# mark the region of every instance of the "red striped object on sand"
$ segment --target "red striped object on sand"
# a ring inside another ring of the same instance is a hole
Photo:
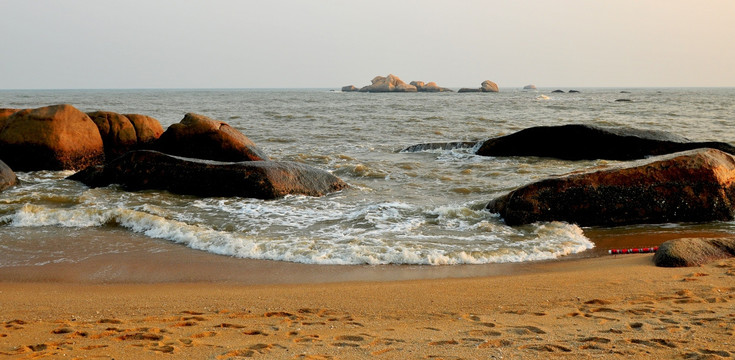
[[[609,254],[624,254],[645,253],[653,253],[657,251],[659,247],[644,247],[646,248],[642,248],[620,249],[614,249],[608,250]]]

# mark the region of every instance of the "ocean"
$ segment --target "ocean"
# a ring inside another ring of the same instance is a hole
[[[115,186],[93,189],[65,178],[73,172],[18,172],[21,184],[0,193],[0,268],[81,261],[97,256],[135,251],[166,252],[170,244],[237,258],[271,260],[313,264],[393,264],[438,265],[522,262],[602,255],[610,245],[651,246],[662,238],[735,232],[735,222],[643,225],[614,228],[585,228],[562,222],[539,223],[517,227],[506,226],[498,215],[483,210],[488,201],[526,183],[573,171],[618,164],[613,161],[567,161],[530,157],[480,157],[465,149],[400,152],[404,148],[418,143],[483,140],[539,125],[588,124],[667,131],[697,141],[734,141],[735,88],[581,88],[579,93],[552,93],[550,89],[527,91],[502,87],[500,93],[345,93],[328,89],[118,90],[0,90],[0,108],[33,108],[66,102],[85,112],[100,110],[149,115],[159,120],[165,129],[190,111],[229,123],[250,138],[273,159],[302,162],[331,172],[348,183],[351,188],[322,197],[291,196],[269,201],[243,198],[201,198],[158,191],[126,192]],[[634,243],[608,241],[617,238],[634,238]]]

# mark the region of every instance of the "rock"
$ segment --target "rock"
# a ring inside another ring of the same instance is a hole
[[[0,131],[2,131],[2,129],[5,125],[7,122],[8,117],[19,110],[20,109],[4,108],[0,108]]]
[[[252,141],[243,134],[226,123],[214,120],[202,115],[188,113],[179,123],[171,125],[160,137],[155,144],[155,149],[168,154],[192,158],[231,162],[244,161],[261,161],[270,159]]]
[[[630,99],[620,98],[622,99],[616,99],[615,102],[632,102],[632,100]]]
[[[419,144],[414,145],[404,148],[399,152],[416,152],[436,150],[448,150],[462,148],[471,148],[477,145],[479,143],[475,141],[469,142],[464,142],[460,141],[460,142],[429,143]]]
[[[490,80],[486,80],[482,82],[481,87],[482,92],[499,92],[498,85]]]
[[[630,93],[630,91],[626,91],[624,90],[619,92],[622,93],[626,94]]]
[[[158,139],[163,132],[163,130],[158,120],[144,115],[130,114],[126,115],[105,111],[95,111],[87,114],[97,126],[104,143],[105,156],[108,161],[113,159],[123,154],[128,151],[145,148]]]
[[[573,124],[571,125],[531,127],[509,135],[487,140],[479,148],[476,154],[486,156],[531,156],[548,157],[569,160],[591,160],[595,159],[626,160],[641,159],[648,156],[660,155],[698,148],[715,148],[735,155],[735,147],[729,144],[720,142],[692,142],[685,138],[664,132],[634,129],[630,128],[605,128],[587,125]]]
[[[643,161],[636,166],[618,167],[600,171],[576,173],[547,179],[524,186],[490,202],[486,208],[492,212],[499,213],[508,225],[519,225],[542,221],[563,221],[584,226],[617,226],[621,225],[689,222],[732,221],[735,214],[735,157],[715,149],[699,149],[654,158]]]
[[[372,84],[364,87],[359,90],[361,92],[416,92],[417,88],[413,85],[407,84],[399,78],[394,75],[390,74],[387,77],[377,76],[372,80]]]
[[[654,264],[661,267],[677,267],[700,266],[712,261],[735,257],[735,238],[683,238],[664,242],[656,252],[653,258]]]
[[[272,199],[291,194],[314,196],[320,196],[348,187],[343,181],[329,173],[303,164],[291,162],[258,161],[224,162],[178,157],[151,150],[138,150],[129,152],[107,164],[90,167],[69,177],[69,179],[79,181],[91,187],[99,187],[119,183],[125,190],[133,191],[149,189],[164,190],[180,194],[210,197],[228,197],[237,196],[262,199]]]
[[[569,90],[568,93],[580,93],[580,91],[576,90]]]
[[[344,92],[355,92],[359,91],[359,89],[353,85],[349,85],[341,88],[341,91]]]
[[[538,88],[535,85],[531,84],[527,85],[522,88],[525,90],[535,90]]]
[[[4,120],[5,124],[0,131],[0,156],[9,166],[17,171],[52,170],[75,170],[104,162],[104,151],[102,139],[95,123],[84,113],[70,105],[56,105],[33,109],[28,109],[17,111]]]
[[[558,89],[553,91],[551,92],[553,93],[566,93],[562,90]]]
[[[409,84],[416,87],[418,92],[453,92],[453,90],[446,88],[440,87],[434,82],[425,83],[422,81],[413,81]]]
[[[478,88],[460,88],[458,91],[458,93],[475,93],[482,92],[482,89]]]
[[[0,192],[8,188],[17,184],[18,180],[16,175],[11,168],[6,165],[1,159],[0,162]]]

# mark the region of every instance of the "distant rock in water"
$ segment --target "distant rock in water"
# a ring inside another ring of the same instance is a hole
[[[658,249],[653,257],[653,261],[656,266],[665,267],[681,267],[700,266],[713,261],[723,259],[735,257],[735,238],[682,238],[664,242]]]
[[[389,74],[387,77],[377,76],[372,80],[372,84],[364,87],[359,90],[361,92],[418,92],[417,88],[413,85],[407,84],[395,75]]]
[[[623,98],[619,99],[616,99],[615,102],[632,102],[632,100],[630,99]]]
[[[239,131],[225,122],[214,120],[203,115],[188,113],[179,123],[171,125],[160,137],[155,144],[155,149],[165,153],[184,157],[222,161],[258,161],[269,160],[265,153],[255,145],[252,141]]]
[[[552,93],[565,93],[565,91],[558,89],[557,90],[553,90]]]
[[[525,86],[524,85],[523,90],[535,90],[538,88],[535,85],[531,84]]]
[[[506,223],[512,226],[544,221],[562,221],[583,226],[619,226],[623,225],[692,222],[730,221],[735,218],[735,159],[732,155],[713,149],[699,149],[652,158],[641,164],[625,167],[617,167],[605,170],[571,174],[547,179],[526,185],[490,202],[486,208],[492,212],[499,213]]]
[[[629,91],[628,91],[622,90],[624,91],[620,91],[620,93],[625,93],[626,94],[631,92]]]
[[[98,129],[94,122],[84,113],[69,104],[62,104],[32,109],[17,110],[6,117],[0,117],[0,158],[9,166],[17,171],[56,170],[76,170],[104,162],[105,158],[103,142]],[[2,112],[7,115],[10,110]]]
[[[0,192],[8,188],[17,184],[18,180],[16,175],[11,168],[6,165],[1,159],[0,162]]]
[[[436,150],[448,150],[462,148],[472,148],[478,145],[478,142],[474,141],[468,142],[454,142],[432,143],[417,144],[404,148],[399,152],[416,152]]]
[[[486,80],[481,83],[481,87],[479,88],[462,88],[458,91],[459,93],[476,92],[499,92],[499,89],[497,84],[489,80]]]
[[[580,91],[576,90],[569,90],[568,93],[580,93]]]
[[[141,150],[129,152],[105,165],[92,166],[69,177],[69,179],[79,181],[91,187],[99,187],[117,184],[130,191],[152,189],[169,191],[174,193],[207,197],[226,197],[237,196],[262,199],[275,199],[291,194],[297,195],[320,196],[346,188],[347,184],[330,173],[300,163],[264,161],[220,162],[174,156],[155,151]]]
[[[341,91],[344,92],[355,92],[359,91],[359,89],[353,85],[349,85],[341,88]]]
[[[603,128],[594,126],[573,124],[574,125],[546,126],[528,128],[512,134],[487,140],[479,148],[476,154],[484,156],[530,156],[547,157],[568,160],[592,160],[596,159],[625,160],[641,159],[650,156],[660,155],[699,148],[714,148],[735,155],[735,147],[729,144],[721,142],[692,142],[685,138],[664,132],[626,128]]]
[[[418,92],[452,92],[454,91],[448,88],[440,87],[434,82],[425,83],[422,81],[413,81],[409,84],[416,87]]]

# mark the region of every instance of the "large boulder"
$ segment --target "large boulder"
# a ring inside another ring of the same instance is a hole
[[[359,88],[358,88],[353,85],[346,85],[348,86],[343,86],[341,89],[342,92],[355,92],[359,91]]]
[[[279,198],[289,194],[297,194],[313,196],[320,196],[348,187],[343,181],[329,173],[300,163],[264,161],[220,162],[174,156],[155,151],[141,150],[129,152],[107,164],[90,167],[69,177],[69,179],[79,181],[91,187],[99,187],[119,183],[124,189],[132,191],[149,189],[164,190],[175,193],[202,196],[230,197],[235,196],[264,199]]]
[[[439,87],[436,82],[432,82],[426,83],[422,81],[413,81],[409,84],[416,87],[418,92],[454,92],[450,88]]]
[[[522,187],[492,201],[486,206],[489,211],[500,214],[508,225],[517,225],[533,223],[539,221],[563,221],[584,226],[613,226],[633,224],[689,222],[732,221],[735,214],[735,157],[715,149],[700,149],[658,157],[643,161],[636,166],[618,167],[600,171],[576,173],[542,180]]]
[[[481,88],[482,92],[499,92],[499,89],[497,84],[489,80],[486,80],[481,83]]]
[[[10,167],[9,167],[0,159],[0,192],[18,183],[17,177]]]
[[[144,148],[148,146],[158,139],[163,132],[162,126],[156,119],[143,115],[131,114],[125,115],[107,111],[95,111],[87,114],[97,126],[103,139],[106,159],[109,161],[123,154],[128,151]]]
[[[645,157],[666,154],[698,148],[715,148],[735,155],[735,147],[727,143],[715,142],[692,142],[685,138],[664,132],[624,128],[616,129],[574,124],[558,126],[544,126],[528,128],[512,134],[487,140],[479,148],[475,154],[486,156],[528,156],[549,157],[568,160],[588,160],[597,159],[626,160],[641,159]]]
[[[155,146],[156,150],[169,154],[192,158],[205,159],[228,162],[269,160],[265,153],[256,146],[252,141],[239,131],[224,122],[214,120],[202,115],[188,113],[179,123],[171,125],[157,140]]]
[[[359,90],[361,92],[416,92],[417,88],[413,85],[407,84],[395,75],[389,74],[387,77],[377,76],[372,80],[372,84],[364,87]]]
[[[728,258],[735,257],[735,238],[683,238],[664,242],[658,249],[653,257],[654,265],[664,267],[677,267],[700,266],[712,261]]]
[[[18,171],[82,169],[90,165],[98,164],[104,162],[104,151],[102,139],[95,123],[84,113],[70,105],[63,104],[33,109],[20,110],[11,114],[4,122],[4,126],[0,130],[0,157],[12,168]]]

